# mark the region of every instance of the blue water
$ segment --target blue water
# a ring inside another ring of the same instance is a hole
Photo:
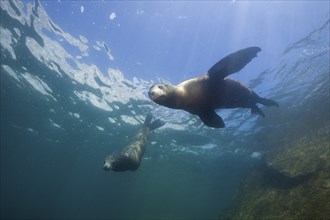
[[[330,129],[329,114],[329,7],[327,2],[309,2],[270,3],[273,7],[266,7],[266,3],[232,2],[92,2],[85,1],[71,2],[44,1],[38,2],[1,1],[0,41],[1,45],[1,210],[1,219],[216,219],[232,198],[239,184],[260,160],[260,156],[280,143],[324,129]],[[181,111],[168,109],[152,103],[147,96],[148,89],[154,82],[163,81],[175,84],[203,73],[221,58],[227,54],[252,45],[260,46],[262,51],[242,72],[229,77],[240,80],[262,96],[273,99],[280,103],[280,108],[263,108],[267,118],[253,117],[248,109],[219,110],[226,124],[225,129],[214,129],[204,126],[197,117]],[[142,163],[137,171],[120,173],[106,172],[102,169],[104,158],[110,153],[120,151],[140,127],[148,111],[167,124],[153,133]]]

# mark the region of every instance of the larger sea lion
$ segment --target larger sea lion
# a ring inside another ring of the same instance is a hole
[[[260,97],[256,93],[239,82],[226,77],[229,75],[239,71],[254,58],[262,50],[258,47],[250,47],[238,51],[225,57],[209,69],[207,73],[200,76],[183,82],[176,86],[161,83],[152,85],[148,93],[149,97],[155,102],[166,107],[176,109],[181,109],[189,112],[192,114],[198,115],[205,125],[216,128],[223,128],[225,125],[222,119],[215,111],[217,109],[240,108],[250,108],[253,114],[258,114],[264,117],[265,115],[256,104],[259,103],[268,106],[279,106],[278,103],[272,100]]]
[[[147,114],[143,127],[139,130],[135,136],[127,146],[123,148],[123,150],[118,154],[112,154],[106,157],[103,168],[107,171],[109,170],[116,171],[125,171],[129,170],[134,171],[139,167],[148,142],[150,133],[154,130],[164,125],[164,123],[160,120],[156,120],[152,122],[152,114]]]

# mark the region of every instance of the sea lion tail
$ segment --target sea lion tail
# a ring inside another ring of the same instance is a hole
[[[151,122],[152,118],[152,114],[149,113],[146,117],[144,124],[144,126],[148,127],[150,130],[154,130],[161,127],[166,123],[164,122],[159,119],[155,120],[156,121]]]

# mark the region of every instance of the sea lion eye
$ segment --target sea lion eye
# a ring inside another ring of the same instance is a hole
[[[157,87],[162,90],[164,89],[164,86],[160,85]]]

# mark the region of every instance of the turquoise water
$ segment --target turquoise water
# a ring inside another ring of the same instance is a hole
[[[123,65],[124,73],[118,64],[111,46],[101,41],[94,41],[81,35],[64,31],[48,15],[43,2],[26,3],[7,1],[1,1],[1,192],[1,219],[215,219],[230,201],[243,177],[260,161],[260,157],[270,149],[291,139],[329,128],[329,14],[321,18],[321,23],[293,42],[288,42],[278,57],[262,70],[247,76],[239,75],[246,84],[260,95],[280,102],[280,108],[263,108],[267,118],[252,117],[248,109],[219,110],[226,124],[226,129],[213,129],[205,127],[198,118],[182,111],[172,110],[153,104],[147,96],[148,88],[156,81],[169,81],[176,82],[182,79],[159,74],[155,77],[148,72],[150,67],[138,64],[140,75]],[[137,171],[120,173],[106,172],[102,169],[104,158],[110,153],[119,151],[141,126],[147,111],[167,124],[153,133],[141,165]],[[95,53],[102,57],[100,67],[93,62]],[[259,57],[252,61],[252,69],[261,62]],[[198,76],[188,70],[184,78]],[[125,54],[129,50],[123,50],[119,54]],[[141,73],[144,68],[146,72],[146,77]]]

